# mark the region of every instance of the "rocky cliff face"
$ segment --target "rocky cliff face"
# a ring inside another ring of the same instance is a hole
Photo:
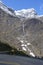
[[[11,8],[6,7],[4,4],[0,3],[0,40],[4,42],[7,42],[9,45],[13,47],[16,47],[18,50],[22,50],[23,51],[23,50],[26,51],[27,54],[33,56],[34,58],[35,56],[43,57],[43,16],[40,16],[35,13],[34,13],[35,11],[34,12],[32,11],[33,9],[31,9],[31,13],[29,14],[30,11],[30,9],[28,9],[28,12],[25,10],[26,14],[24,13],[24,11],[22,11],[23,13],[20,12],[19,10],[18,12],[16,11],[15,13],[14,10],[12,10]],[[27,16],[27,13],[28,13],[28,16]],[[22,16],[22,14],[24,15]],[[21,13],[19,14],[19,13]],[[29,15],[31,15],[29,16]],[[18,13],[18,14],[17,13]]]

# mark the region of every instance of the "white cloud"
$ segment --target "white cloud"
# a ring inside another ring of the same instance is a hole
[[[2,2],[2,0],[0,0],[1,4]]]
[[[43,14],[43,4],[41,4],[40,9],[40,13]]]

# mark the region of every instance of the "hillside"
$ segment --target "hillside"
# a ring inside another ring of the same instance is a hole
[[[20,51],[25,51],[27,55],[27,54],[32,56],[35,57],[35,56],[38,56],[38,57],[43,57],[43,16],[36,14],[35,10],[32,8],[32,9],[29,9],[27,11],[26,10],[24,10],[20,12],[20,11],[16,11],[16,12],[10,8],[9,8],[2,3],[0,3],[0,39],[2,42],[5,42],[8,43],[13,49],[14,47],[17,48],[17,50],[20,50]],[[27,17],[27,13],[28,13],[28,17]],[[24,11],[26,11],[25,14]],[[22,13],[23,13],[23,16],[22,16]],[[19,14],[17,15],[17,13]],[[31,15],[29,16],[29,15]],[[30,14],[29,13],[30,13]]]

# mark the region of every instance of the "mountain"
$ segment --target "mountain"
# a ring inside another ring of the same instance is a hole
[[[36,16],[37,14],[34,8],[30,8],[32,9],[24,9],[15,11],[16,15],[23,17],[30,18],[28,17],[32,17],[32,18]]]
[[[18,50],[23,51],[27,54],[32,56],[35,57],[35,56],[39,57],[43,57],[43,15],[39,15],[37,14],[35,9],[34,8],[28,9],[24,9],[16,11],[15,11],[12,9],[6,6],[1,2],[0,3],[0,39],[2,42],[6,42],[7,43],[12,47],[16,47]]]

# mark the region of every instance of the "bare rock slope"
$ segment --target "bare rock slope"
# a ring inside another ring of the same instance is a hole
[[[0,3],[0,39],[1,41],[6,42],[9,44],[10,46],[15,47],[19,50],[22,50],[23,51],[23,50],[26,51],[26,52],[28,55],[31,55],[35,57],[35,56],[43,57],[43,16],[38,16],[37,14],[32,13],[32,15],[30,14],[31,16],[28,15],[29,17],[27,17],[27,13],[26,16],[24,17],[24,16],[22,17],[21,14],[20,15],[17,15],[18,12],[16,13],[14,12],[14,10],[12,10],[11,8],[9,8],[6,6],[4,4]],[[32,16],[33,15],[33,17]],[[32,12],[33,12],[33,11]],[[24,13],[23,13],[24,14]],[[33,14],[34,14],[34,15]],[[35,16],[34,16],[35,15]],[[26,17],[26,18],[25,17]],[[29,43],[30,43],[30,44]]]

